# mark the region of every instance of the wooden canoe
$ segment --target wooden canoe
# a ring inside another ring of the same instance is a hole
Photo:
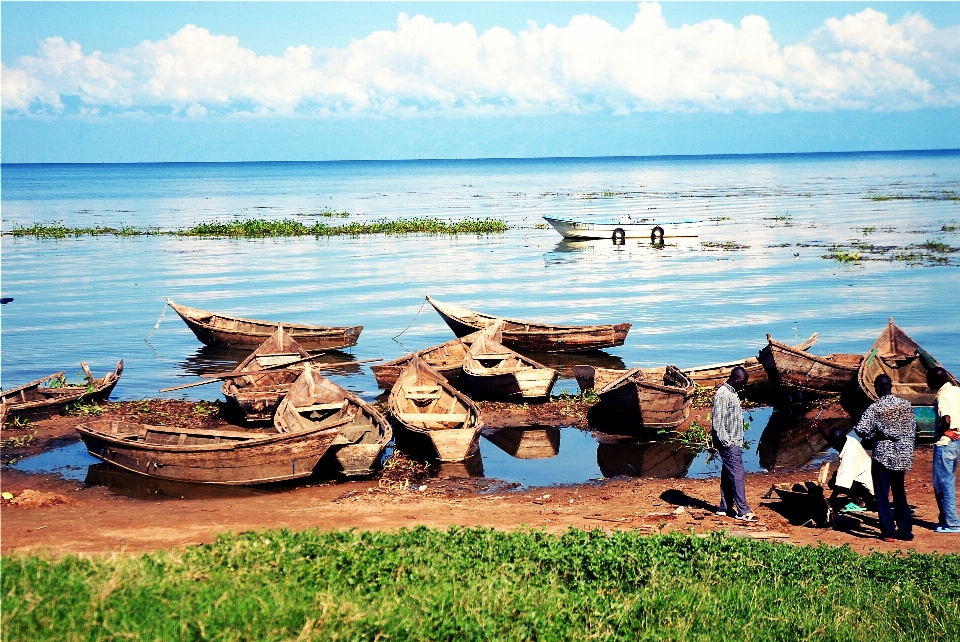
[[[292,385],[303,371],[303,363],[297,363],[287,368],[277,367],[263,370],[263,368],[308,358],[310,354],[294,339],[285,331],[283,326],[279,326],[277,331],[235,368],[234,372],[255,373],[224,380],[222,392],[227,401],[238,407],[247,422],[271,422],[277,407]]]
[[[0,422],[12,417],[39,418],[51,415],[63,409],[67,404],[79,402],[95,402],[107,399],[117,384],[123,371],[123,360],[117,363],[115,370],[98,379],[93,377],[85,361],[80,364],[85,376],[87,383],[83,385],[64,384],[64,372],[57,373],[0,393]]]
[[[425,362],[455,386],[462,371],[463,361],[467,351],[480,332],[476,332],[469,335],[457,338],[439,345],[416,352],[420,359]],[[376,365],[371,367],[379,387],[384,390],[390,391],[395,384],[400,374],[411,362],[414,354],[409,354],[384,364]]]
[[[330,446],[328,457],[335,460],[335,468],[338,473],[349,477],[370,474],[379,467],[383,453],[392,436],[392,429],[389,423],[376,409],[351,392],[337,385],[320,374],[319,369],[308,363],[277,408],[274,423],[278,432],[293,434],[298,432],[311,431],[324,426],[337,426],[337,432]]]
[[[275,333],[280,323],[218,314],[177,304],[167,297],[167,303],[183,320],[200,341],[207,345],[225,347],[245,347],[254,348],[260,345]],[[343,327],[328,327],[283,323],[284,327],[305,350],[316,351],[339,349],[356,345],[363,326]]]
[[[745,360],[680,369],[698,385],[705,388],[717,388],[726,382],[733,368],[739,366],[744,367],[749,376],[747,386],[752,387],[761,386],[769,383],[769,378],[764,367],[760,362],[758,357],[750,357]],[[817,342],[818,333],[814,333],[809,339],[792,347],[796,350],[806,351]]]
[[[232,431],[187,429],[108,420],[99,420],[78,425],[77,430],[91,455],[105,462],[129,471],[167,480],[214,484],[244,485],[281,481],[309,476],[344,424],[333,422],[325,425],[317,424],[309,430],[286,434],[254,430]]]
[[[507,427],[484,433],[484,437],[489,441],[508,454],[518,459],[543,459],[555,457],[559,454],[560,440],[560,428],[552,426],[545,427]]]
[[[842,392],[856,376],[863,356],[859,354],[831,354],[820,357],[773,340],[771,335],[767,334],[768,346],[761,351],[758,357],[765,368],[772,383],[818,395],[828,395]]]
[[[547,397],[558,377],[559,373],[508,348],[498,341],[501,336],[503,325],[501,320],[481,332],[467,352],[463,362],[463,372],[475,396],[493,400],[537,399]]]
[[[512,349],[524,352],[570,352],[587,351],[622,345],[632,324],[626,323],[610,325],[575,326],[567,325],[554,325],[503,318],[474,311],[451,304],[445,304],[427,296],[427,300],[459,338],[480,330],[501,319],[505,322],[502,334],[502,343]]]
[[[875,378],[881,374],[887,374],[891,378],[893,385],[892,394],[907,400],[914,406],[928,406],[934,403],[937,392],[931,389],[927,383],[927,372],[941,366],[931,355],[924,350],[890,319],[887,325],[861,364],[858,371],[858,381],[861,389],[873,402],[878,399],[874,385]],[[948,373],[953,384],[960,385],[956,377]]]
[[[625,371],[614,371],[588,366],[577,366],[578,382],[582,386],[590,382],[600,400],[597,405],[606,421],[629,432],[640,430],[677,427],[689,417],[692,396],[695,390],[695,384],[674,365],[658,368],[635,368]],[[587,375],[587,368],[593,368],[592,376]]]
[[[479,448],[479,435],[482,424],[479,409],[472,401],[449,384],[446,379],[414,355],[409,365],[400,375],[389,396],[388,406],[392,416],[398,424],[397,439],[402,450],[426,452],[442,461],[463,461],[477,453]]]

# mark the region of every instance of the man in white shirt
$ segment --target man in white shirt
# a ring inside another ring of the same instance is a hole
[[[956,432],[960,425],[960,389],[952,383],[948,374],[943,368],[938,367],[930,370],[927,376],[927,382],[931,389],[938,391],[934,406],[937,418],[936,437],[933,460],[933,488],[939,511],[938,525],[935,529],[937,533],[960,533],[960,519],[958,519],[956,501],[956,472],[960,451],[960,433]]]

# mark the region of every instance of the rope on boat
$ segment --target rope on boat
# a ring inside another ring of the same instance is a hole
[[[411,321],[406,328],[392,338],[395,339],[399,337],[407,331],[411,327],[422,310],[427,300],[426,297],[421,304],[421,305],[414,317]]]
[[[159,327],[167,309],[170,304],[166,303],[165,304],[158,320],[153,328],[149,334],[144,339],[145,342],[148,342],[149,339]]]

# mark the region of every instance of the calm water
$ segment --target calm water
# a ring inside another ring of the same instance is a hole
[[[192,381],[198,373],[227,369],[244,355],[204,348],[170,310],[147,344],[167,296],[191,306],[244,316],[329,325],[363,324],[364,330],[349,359],[391,358],[453,337],[430,306],[421,307],[425,295],[500,315],[568,323],[631,321],[634,325],[625,345],[608,351],[613,364],[686,366],[743,358],[764,345],[766,332],[786,341],[821,333],[813,352],[866,352],[890,316],[949,369],[960,373],[960,266],[923,266],[881,260],[845,265],[821,257],[829,244],[855,240],[902,247],[933,240],[960,248],[960,233],[940,231],[949,222],[960,222],[960,200],[876,199],[872,196],[918,197],[960,191],[960,152],[711,158],[397,162],[109,165],[2,165],[2,229],[34,222],[172,228],[235,217],[302,218],[308,224],[323,207],[350,211],[352,220],[410,217],[499,217],[512,226],[505,235],[448,237],[424,235],[321,239],[236,240],[108,237],[50,240],[2,238],[2,295],[15,300],[2,308],[1,384],[5,388],[63,369],[72,377],[85,359],[99,376],[122,358],[127,366],[113,399],[157,397],[157,389]],[[554,230],[536,228],[543,215],[618,217],[625,212],[705,220],[702,239],[656,250],[647,244],[567,243]],[[352,364],[331,372],[332,378],[370,401],[380,393],[366,364]],[[219,387],[213,384],[166,395],[198,399],[219,399]],[[556,389],[577,390],[569,372]],[[741,248],[727,251],[710,245],[731,242]],[[566,367],[578,361],[569,357],[551,362]]]

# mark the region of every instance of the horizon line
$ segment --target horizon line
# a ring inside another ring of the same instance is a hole
[[[960,154],[960,148],[938,148],[936,149],[905,149],[841,151],[791,152],[719,153],[705,154],[666,154],[632,155],[578,156],[502,157],[435,158],[298,160],[245,160],[223,161],[137,161],[123,162],[109,161],[7,162],[0,160],[0,166],[33,165],[176,165],[251,164],[298,164],[337,163],[422,163],[505,161],[573,161],[596,160],[672,160],[702,158],[724,159],[731,158],[764,157],[825,156],[907,154]]]

